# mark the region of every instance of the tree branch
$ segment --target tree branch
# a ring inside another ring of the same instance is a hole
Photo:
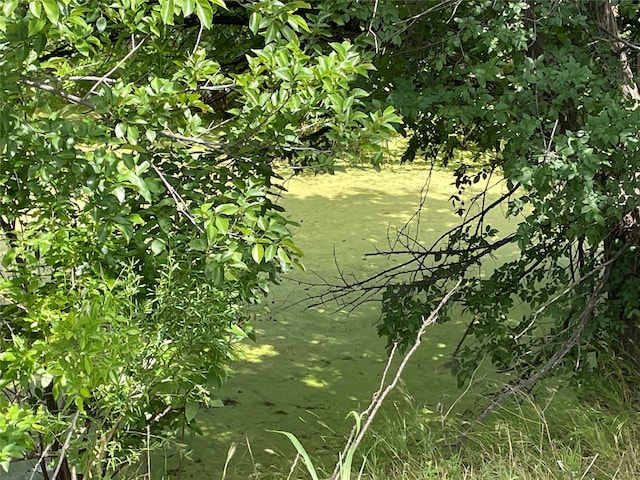
[[[605,268],[604,273],[594,289],[585,307],[579,317],[579,320],[572,334],[557,352],[534,374],[526,378],[521,380],[514,386],[508,385],[485,409],[471,424],[463,436],[467,436],[475,426],[485,420],[487,416],[506,400],[518,392],[530,387],[558,364],[571,350],[577,344],[581,337],[588,322],[591,318],[597,302],[610,274],[613,263],[619,255],[602,266]]]
[[[349,452],[352,452],[356,450],[370,427],[376,415],[386,398],[397,385],[410,359],[418,349],[421,344],[422,337],[429,326],[436,322],[439,312],[452,296],[461,284],[462,279],[459,279],[457,283],[446,293],[435,308],[426,319],[423,317],[421,326],[416,335],[414,343],[404,356],[391,381],[388,385],[384,386],[386,376],[388,372],[394,355],[390,355],[383,373],[379,389],[373,394],[372,399],[369,405],[359,416],[360,419],[366,419],[361,429],[358,428],[359,422],[353,428],[340,456],[330,480],[338,480],[341,478],[340,474],[343,467],[343,461],[349,456]],[[395,345],[392,351],[395,352]]]
[[[99,79],[85,95],[84,94],[83,100],[87,99],[89,95],[93,94],[100,85],[107,80],[111,78],[109,77],[124,64],[137,50],[143,46],[147,38],[147,37],[142,38],[142,40],[136,44],[135,42],[135,38],[132,34],[132,40],[133,47],[114,67],[101,77]]]
[[[46,82],[31,80],[25,78],[21,78],[20,82],[32,87],[51,93],[60,97],[72,103],[81,105],[89,108],[93,110],[95,107],[94,105],[85,99],[69,93],[57,88],[50,85]]]

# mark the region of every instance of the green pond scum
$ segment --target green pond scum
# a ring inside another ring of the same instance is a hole
[[[219,390],[224,406],[201,412],[198,418],[203,435],[185,439],[190,454],[182,460],[177,452],[167,452],[156,459],[157,466],[177,478],[201,480],[221,477],[227,462],[226,479],[268,478],[287,472],[297,453],[286,437],[268,431],[282,430],[294,433],[314,460],[331,469],[353,424],[348,412],[364,410],[378,386],[387,359],[386,340],[377,336],[375,325],[380,315],[379,303],[369,302],[352,309],[333,302],[309,307],[321,287],[311,288],[308,284],[340,282],[340,277],[359,278],[372,274],[396,259],[364,255],[378,250],[387,250],[401,228],[410,228],[426,244],[459,222],[449,198],[453,178],[450,172],[430,169],[427,165],[389,166],[380,172],[369,169],[351,169],[346,173],[314,176],[300,175],[285,179],[286,192],[280,201],[288,217],[301,225],[295,232],[296,241],[304,253],[303,262],[308,272],[292,272],[274,287],[265,303],[269,311],[255,317],[256,342],[244,344],[244,360],[235,365],[235,374]],[[440,423],[441,415],[456,405],[451,413],[464,410],[472,399],[462,398],[448,364],[448,357],[458,342],[468,320],[462,316],[444,325],[433,325],[427,331],[419,351],[409,364],[399,389],[386,401],[381,419],[419,410],[426,421]],[[511,228],[505,218],[494,218],[491,223],[502,230]],[[428,193],[418,226],[415,215],[428,187]],[[499,186],[490,195],[500,195]],[[495,265],[483,265],[489,272]]]

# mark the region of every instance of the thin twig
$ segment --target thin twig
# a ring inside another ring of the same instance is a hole
[[[60,452],[58,463],[52,477],[52,480],[56,480],[60,470],[65,460],[65,454],[70,444],[71,438],[75,430],[76,423],[80,413],[80,410],[76,410],[70,428],[69,428],[67,436]]]
[[[52,446],[51,444],[48,444],[40,456],[36,465],[34,468],[29,480],[33,480],[36,474],[37,470],[37,465],[40,465],[42,472],[43,477],[47,480],[49,480],[46,464],[45,460]]]
[[[597,452],[594,457],[588,466],[585,470],[583,474],[580,478],[580,480],[584,480],[587,474],[590,470],[594,464],[597,459],[599,455]]]
[[[483,363],[479,363],[476,368],[473,372],[466,387],[462,393],[458,396],[448,409],[448,410],[441,415],[441,424],[444,429],[446,420],[460,400],[468,393],[473,385],[474,380],[475,376]]]
[[[435,322],[441,309],[448,301],[462,283],[462,279],[459,279],[457,283],[449,290],[436,307],[426,319],[423,317],[422,325],[418,331],[413,345],[403,358],[395,373],[393,378],[389,384],[382,390],[382,383],[380,389],[374,393],[371,404],[360,414],[360,418],[367,417],[360,430],[357,429],[357,425],[353,428],[343,450],[340,455],[340,460],[336,465],[330,480],[339,480],[341,471],[342,459],[347,457],[349,451],[356,450],[370,427],[377,413],[387,396],[395,387],[399,381],[410,359],[418,349],[421,343],[421,339],[427,328]],[[391,355],[387,362],[384,375],[385,376],[393,357]]]
[[[139,43],[135,44],[135,37],[132,37],[133,48],[109,71],[106,74],[99,78],[89,91],[87,92],[83,98],[85,101],[89,96],[93,94],[100,85],[109,79],[112,74],[117,70],[145,43],[147,37],[144,37]]]
[[[164,130],[159,132],[164,137],[183,142],[192,144],[196,144],[206,146],[214,150],[221,152],[224,152],[220,143],[208,141],[197,137],[191,137],[178,134],[168,131]]]
[[[194,47],[192,53],[193,56],[196,52],[199,46],[204,28],[204,24],[202,23],[201,23]]]
[[[293,473],[294,473],[299,461],[301,457],[300,453],[297,453],[295,458],[293,462],[292,463],[289,473],[287,477],[287,480],[290,480],[292,477]],[[224,480],[224,476],[223,479]]]
[[[146,474],[147,480],[151,480],[151,460],[150,456],[151,452],[150,446],[151,440],[151,435],[150,426],[148,423],[146,426]]]
[[[92,109],[95,109],[95,106],[84,98],[79,97],[52,86],[44,82],[26,79],[27,78],[22,78],[20,82],[32,87],[36,88],[52,93],[73,103],[85,106]]]
[[[236,84],[235,80],[234,82],[227,84],[218,85],[210,86],[202,86],[198,87],[199,90],[214,91],[229,90],[235,88]]]
[[[386,384],[387,375],[391,367],[398,346],[398,342],[394,342],[386,364],[385,368],[381,377],[380,384],[378,388],[372,396],[372,399],[368,407],[361,413],[361,417],[365,417],[369,415],[378,398],[380,392],[382,392]]]
[[[105,78],[98,76],[89,75],[87,76],[75,76],[61,77],[60,80],[65,81],[94,81],[92,82],[101,81],[104,83],[115,83],[116,80],[109,78]]]
[[[152,162],[150,164],[153,170],[154,170],[165,186],[167,190],[173,199],[176,205],[178,212],[186,217],[196,228],[199,233],[204,233],[204,231],[199,225],[195,219],[190,212],[187,204],[183,198],[179,193],[168,181],[160,169]]]
[[[374,39],[375,53],[379,53],[378,37],[376,33],[373,29],[373,24],[377,14],[379,4],[379,0],[375,0],[374,6],[371,19],[368,28],[368,34],[372,35]]]

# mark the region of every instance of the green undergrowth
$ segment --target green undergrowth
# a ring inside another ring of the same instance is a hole
[[[362,451],[366,456],[366,480],[396,479],[417,480],[467,479],[526,480],[603,479],[630,480],[640,478],[640,415],[637,377],[632,380],[619,371],[598,374],[577,389],[560,393],[554,388],[544,387],[533,393],[522,393],[507,403],[484,424],[476,427],[465,436],[469,424],[457,418],[447,418],[444,423],[428,421],[416,405],[412,413],[386,420],[372,433],[369,443]]]

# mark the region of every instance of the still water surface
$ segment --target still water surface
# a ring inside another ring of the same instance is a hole
[[[284,430],[294,433],[317,462],[332,466],[352,425],[348,413],[365,409],[378,384],[386,361],[385,341],[376,335],[374,323],[379,319],[379,307],[371,302],[350,312],[333,303],[308,309],[304,301],[313,292],[295,280],[314,283],[323,278],[334,282],[338,276],[337,265],[345,275],[363,277],[391,264],[389,259],[363,256],[378,249],[385,250],[398,229],[411,219],[422,199],[430,171],[426,167],[406,166],[387,169],[379,173],[369,170],[355,170],[330,176],[299,176],[286,181],[287,192],[281,200],[289,218],[301,224],[294,237],[305,254],[306,275],[296,271],[274,288],[268,302],[271,313],[256,323],[257,343],[245,345],[246,360],[236,364],[234,377],[221,388],[220,395],[226,406],[202,412],[198,417],[205,436],[186,441],[192,452],[189,459],[178,462],[176,455],[166,455],[162,463],[174,477],[200,480],[221,478],[228,451],[236,446],[226,472],[226,479],[269,478],[269,472],[287,472],[296,452],[286,438],[269,430]],[[432,412],[435,420],[439,408],[448,409],[460,393],[445,364],[464,327],[465,318],[429,329],[420,351],[412,360],[405,375],[401,392],[396,392],[387,402],[383,416],[393,418],[408,408],[407,398],[412,398],[412,407]],[[428,198],[420,220],[420,239],[427,242],[459,222],[449,202],[453,178],[449,172],[434,172],[429,183]],[[500,217],[493,222],[501,231],[510,228]],[[488,271],[496,265],[482,265]],[[492,196],[500,195],[499,186]]]

